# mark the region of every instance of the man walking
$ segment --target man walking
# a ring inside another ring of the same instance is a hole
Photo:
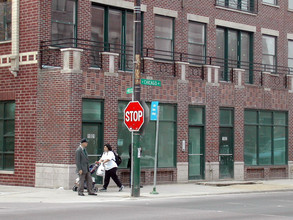
[[[86,148],[88,144],[88,140],[85,138],[83,138],[80,143],[80,146],[77,148],[75,156],[76,164],[77,171],[79,175],[79,182],[78,195],[80,196],[84,196],[84,183],[85,179],[87,181],[87,185],[88,195],[95,195],[97,194],[93,192],[93,184],[91,174],[89,171],[89,162],[88,155],[86,149]]]

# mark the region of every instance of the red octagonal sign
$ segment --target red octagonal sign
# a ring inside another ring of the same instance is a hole
[[[130,101],[124,111],[124,122],[129,131],[139,131],[144,122],[144,110],[140,103],[137,101],[132,101],[131,103]]]

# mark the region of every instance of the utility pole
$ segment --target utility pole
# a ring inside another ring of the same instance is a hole
[[[134,7],[134,21],[135,29],[134,62],[134,86],[133,84],[134,92],[134,101],[140,101],[141,81],[141,27],[141,1],[139,0],[135,0]],[[139,197],[140,195],[140,156],[141,152],[140,143],[140,133],[139,131],[137,132],[133,132],[133,184],[131,194],[132,197]]]

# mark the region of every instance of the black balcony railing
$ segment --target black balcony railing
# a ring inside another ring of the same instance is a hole
[[[242,11],[248,12],[251,13],[257,13],[258,11],[258,0],[215,0],[215,5],[223,7],[237,10]]]
[[[203,66],[206,65],[220,66],[220,80],[225,81],[233,81],[233,72],[235,68],[245,69],[245,82],[250,84],[263,85],[263,73],[268,72],[279,77],[274,77],[275,84],[285,87],[287,86],[287,74],[293,74],[293,69],[288,67],[241,61],[208,56],[203,56],[177,52],[158,50],[151,48],[143,48],[142,53],[142,58],[154,58],[154,74],[157,74],[165,76],[176,76],[176,61],[185,62],[189,63],[189,76],[196,79],[203,79]],[[125,45],[105,43],[106,42],[98,42],[80,39],[64,39],[61,41],[45,41],[41,42],[40,59],[40,68],[48,68],[61,67],[61,61],[62,63],[60,48],[76,47],[82,49],[83,49],[82,62],[82,68],[97,67],[102,68],[102,52],[111,52],[119,54],[119,69],[126,71],[132,71],[133,67],[133,47]],[[142,61],[143,73],[147,73],[148,70]]]

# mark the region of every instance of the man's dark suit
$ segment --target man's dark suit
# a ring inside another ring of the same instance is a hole
[[[76,155],[75,153],[76,159],[75,157],[76,163],[77,172],[78,174],[80,170],[82,170],[82,174],[79,174],[79,185],[78,192],[79,194],[83,194],[84,188],[84,182],[86,178],[87,184],[87,188],[89,193],[93,193],[92,186],[93,188],[93,184],[91,175],[89,171],[89,161],[88,157],[84,152],[82,147],[80,146],[79,146],[76,151]]]

